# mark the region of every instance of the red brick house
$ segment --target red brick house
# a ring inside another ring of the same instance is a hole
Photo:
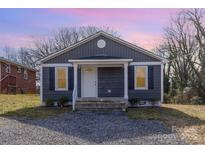
[[[32,68],[26,66],[16,62],[8,60],[2,57],[0,57],[0,93],[35,93],[36,91],[36,70]]]

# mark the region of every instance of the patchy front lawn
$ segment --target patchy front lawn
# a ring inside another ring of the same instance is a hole
[[[180,136],[187,141],[192,144],[205,144],[205,105],[189,105],[169,104],[164,104],[162,107],[158,108],[132,108],[128,109],[127,115],[131,118],[138,119],[151,119],[160,120],[164,122],[170,127],[177,131]]]
[[[0,116],[15,116],[19,117],[36,118],[45,118],[51,116],[55,116],[66,112],[70,110],[70,108],[63,108],[61,109],[49,107],[45,107],[41,106],[40,101],[40,97],[39,95],[29,94],[20,94],[14,95],[0,94]]]
[[[129,118],[140,119],[153,119],[162,121],[170,127],[177,131],[180,136],[188,142],[192,144],[205,144],[205,105],[185,105],[169,104],[165,104],[160,108],[129,108],[127,114]],[[39,95],[8,95],[0,94],[0,116],[19,117],[25,117],[34,119],[39,118],[45,118],[51,116],[55,116],[60,115],[71,110],[71,108],[64,108],[62,109],[58,108],[46,107],[42,107],[40,103],[40,99]]]

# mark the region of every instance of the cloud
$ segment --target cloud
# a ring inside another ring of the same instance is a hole
[[[162,34],[158,33],[148,33],[138,32],[134,32],[136,33],[132,33],[125,37],[128,41],[135,44],[148,50],[152,50],[158,46],[162,41]]]
[[[170,16],[174,14],[181,9],[87,9],[82,9],[15,9],[8,9],[6,19],[5,16],[0,16],[0,20],[5,22],[0,22],[0,47],[7,45],[15,47],[27,47],[31,45],[34,40],[43,38],[49,35],[50,31],[57,29],[60,27],[71,26],[86,26],[90,25],[97,26],[107,26],[112,28],[116,30],[123,36],[122,38],[145,48],[151,49],[158,45],[161,39],[162,28],[167,25],[167,23],[169,20]]]
[[[78,21],[75,26],[85,26],[89,25],[100,26],[106,26],[111,27],[119,31],[121,31],[125,33],[138,31],[144,32],[148,31],[155,32],[161,32],[163,27],[167,25],[171,16],[177,13],[180,9],[88,9],[85,8],[81,9],[50,9],[46,10],[55,14],[60,14],[64,16],[71,16],[75,17],[76,21]],[[68,25],[72,23],[70,22],[69,21]]]
[[[35,35],[36,36],[32,35],[19,35],[11,34],[13,35],[9,34],[1,34],[0,37],[0,47],[9,46],[13,48],[25,47],[29,47],[33,45],[31,44],[36,40],[37,40],[45,38],[45,36],[37,35],[39,36]]]
[[[128,41],[146,49],[151,50],[157,47],[162,41],[162,35],[159,33],[153,33],[139,32],[135,32],[133,33],[132,33],[125,35],[122,36],[122,39],[124,39]],[[4,35],[0,35],[0,47],[9,46],[13,48],[26,47],[31,47],[33,42],[36,40],[48,38],[46,36],[42,36],[38,35],[39,36],[29,35],[14,35],[2,34]]]
[[[67,14],[68,15],[78,16],[80,18],[87,18],[102,19],[102,18],[106,19],[110,19],[132,21],[149,21],[147,20],[155,21],[157,20],[158,22],[163,21],[169,16],[174,14],[180,10],[180,9],[137,9],[113,9],[94,9],[82,8],[80,9],[48,9],[48,11],[49,11],[62,14],[65,15]]]

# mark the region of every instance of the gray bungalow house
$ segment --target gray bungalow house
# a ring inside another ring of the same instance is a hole
[[[40,73],[41,75],[41,87],[40,91],[42,104],[48,98],[58,101],[62,96],[67,96],[72,104],[73,110],[83,108],[120,108],[118,107],[126,108],[129,100],[138,100],[140,105],[153,105],[153,100],[157,106],[163,102],[163,67],[167,60],[155,54],[135,45],[102,31],[101,31],[69,47],[48,56],[44,58],[40,61],[41,65]]]

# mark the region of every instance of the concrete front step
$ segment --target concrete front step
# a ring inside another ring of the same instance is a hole
[[[100,101],[102,102],[98,102],[94,101],[96,102],[90,101],[92,102],[84,101],[85,102],[81,101],[77,101],[75,106],[76,108],[76,110],[104,110],[108,109],[115,110],[121,110],[126,111],[127,106],[127,102],[126,101],[120,102],[112,102],[106,101],[104,102]]]
[[[127,102],[127,100],[123,98],[119,97],[105,97],[101,98],[78,98],[77,101],[80,102]]]

